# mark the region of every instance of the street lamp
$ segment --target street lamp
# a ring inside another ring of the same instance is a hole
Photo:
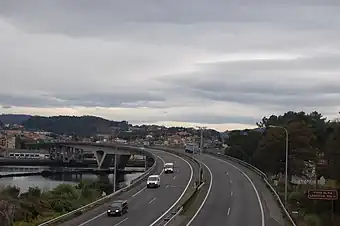
[[[198,153],[200,157],[203,147],[203,132],[205,128],[206,130],[206,127],[196,127],[200,129],[200,144],[199,153]],[[201,182],[201,174],[202,168],[201,163],[201,159],[199,159],[199,179],[198,181],[200,186]]]
[[[284,130],[285,132],[286,137],[285,154],[285,191],[284,196],[285,206],[287,210],[288,208],[287,204],[288,202],[288,162],[289,142],[289,135],[288,131],[285,127],[281,126],[279,126],[269,125],[270,128],[280,128]]]

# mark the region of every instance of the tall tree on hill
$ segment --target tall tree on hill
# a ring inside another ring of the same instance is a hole
[[[333,179],[340,181],[340,148],[339,150],[340,144],[340,123],[338,122],[333,122],[332,125],[332,131],[327,141],[326,147],[325,150],[325,160],[326,158],[328,164],[327,167],[329,175],[327,176],[329,176]]]
[[[255,151],[257,147],[261,136],[262,136],[261,132],[249,130],[245,130],[247,131],[233,131],[229,133],[229,136],[225,143],[230,147],[226,149],[226,154],[250,163],[254,162],[253,161],[254,149]]]
[[[307,115],[303,112],[296,113],[292,112],[288,112],[281,116],[272,115],[269,119],[265,118],[259,124],[259,126],[279,125],[284,127],[288,130],[289,136],[289,170],[291,175],[299,175],[303,174],[306,167],[306,163],[309,161],[313,163],[317,161],[316,157],[317,155],[318,149],[315,145],[317,141],[316,133],[319,128],[315,128],[312,123],[319,123],[324,119],[320,119],[321,115],[313,114],[314,120],[312,120],[310,115]],[[257,167],[258,166],[265,171],[274,173],[283,172],[285,160],[285,141],[286,137],[284,130],[280,128],[268,128],[265,132],[261,140],[254,156]],[[325,129],[321,127],[321,130]]]

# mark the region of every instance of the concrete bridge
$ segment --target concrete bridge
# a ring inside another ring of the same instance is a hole
[[[32,150],[48,150],[51,158],[57,160],[61,160],[64,162],[83,162],[86,157],[89,153],[93,153],[97,162],[98,168],[105,169],[112,167],[117,163],[117,169],[124,169],[126,165],[129,160],[131,155],[142,155],[151,157],[151,153],[145,152],[140,148],[136,147],[125,146],[127,145],[113,143],[113,144],[98,143],[80,142],[54,142],[52,143],[26,143],[25,148]]]

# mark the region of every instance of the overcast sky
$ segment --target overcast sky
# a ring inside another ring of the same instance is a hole
[[[75,115],[92,114],[115,120],[127,120],[132,123],[158,123],[190,125],[203,124],[220,130],[251,127],[264,116],[283,113],[290,110],[319,111],[331,118],[336,117],[340,109],[340,0],[334,0],[184,0],[123,0],[52,0],[30,1],[0,0],[0,72],[1,80],[0,97],[1,113],[24,113],[46,115],[71,114]]]

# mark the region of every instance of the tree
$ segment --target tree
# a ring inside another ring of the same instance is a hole
[[[237,130],[230,133],[229,132],[229,136],[226,142],[229,147],[226,150],[226,154],[238,158],[247,162],[252,163],[253,161],[254,149],[255,151],[257,147],[261,136],[262,136],[262,133],[254,130],[247,130],[241,131]]]
[[[15,206],[12,204],[8,202],[10,201],[4,200],[0,200],[0,225],[3,226],[11,226],[13,221],[13,217],[15,212]]]
[[[265,130],[264,135],[256,152],[256,163],[259,167],[263,167],[267,170],[275,172],[283,170],[283,164],[285,161],[285,131],[280,128],[273,129],[267,127],[271,125],[285,127],[289,133],[289,168],[292,174],[301,175],[308,165],[315,165],[318,161],[318,157],[322,152],[329,134],[329,121],[321,114],[315,111],[308,114],[304,112],[296,112],[290,111],[280,115],[272,115],[269,117],[263,117],[261,121],[256,124],[261,128]],[[262,158],[270,159],[271,163],[262,161]],[[271,131],[276,129],[276,132]]]
[[[328,167],[327,167],[330,178],[340,181],[340,130],[340,123],[333,123],[332,126],[332,131],[327,141],[326,147],[325,150],[325,159],[326,159],[328,163]]]

